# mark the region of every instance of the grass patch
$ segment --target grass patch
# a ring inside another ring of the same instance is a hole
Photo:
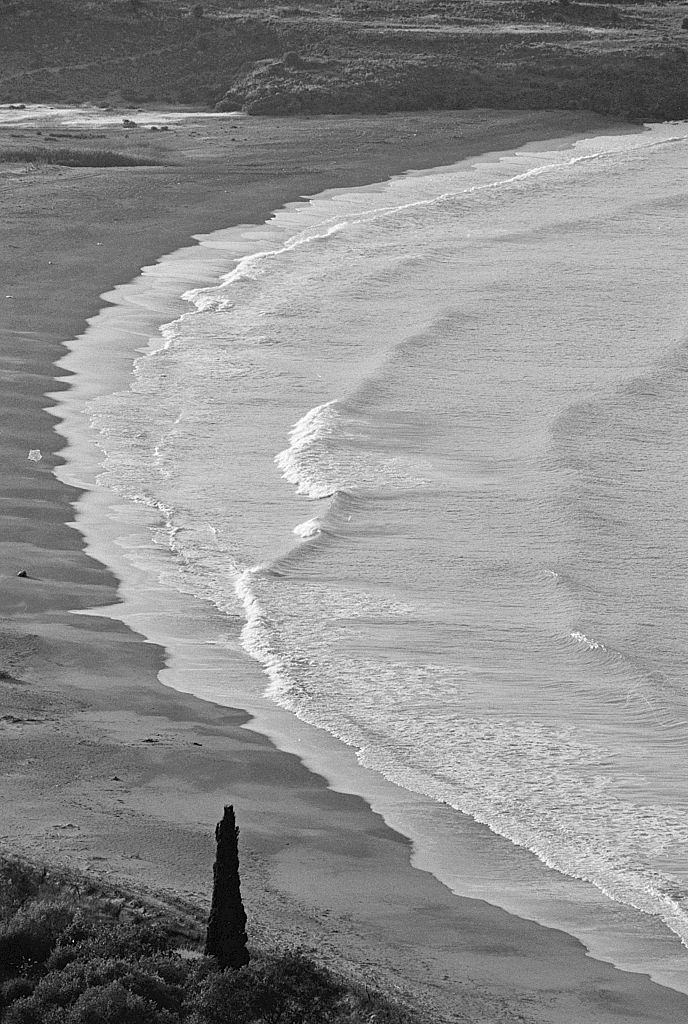
[[[159,162],[146,158],[105,150],[96,150],[42,147],[36,146],[27,148],[0,150],[0,162],[27,163],[73,167],[121,167],[144,166],[160,166]]]

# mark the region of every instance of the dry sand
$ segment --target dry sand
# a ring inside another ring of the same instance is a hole
[[[157,155],[166,162],[159,168],[77,169],[0,164],[0,196],[2,200],[1,374],[0,611],[0,773],[2,780],[1,848],[49,863],[70,865],[153,892],[207,903],[213,850],[212,830],[225,802],[234,802],[240,823],[243,889],[254,942],[271,937],[315,949],[330,963],[392,992],[411,995],[436,1021],[679,1022],[688,1020],[688,997],[591,959],[577,940],[476,901],[455,897],[431,876],[410,866],[410,843],[387,827],[362,799],[333,792],[322,779],[244,725],[249,716],[170,691],[156,680],[165,652],[109,617],[75,615],[73,610],[114,603],[118,580],[84,553],[80,534],[69,526],[78,492],[57,480],[51,471],[62,445],[44,395],[56,389],[54,363],[100,305],[99,294],[130,279],[162,254],[189,243],[190,235],[249,221],[261,222],[282,203],[329,187],[376,182],[406,169],[444,165],[471,154],[504,149],[535,139],[596,130],[603,123],[589,115],[463,112],[382,117],[269,120],[190,121],[167,133],[109,128],[97,140],[64,138],[53,144],[92,146]],[[30,128],[1,129],[1,149],[46,141]],[[26,459],[32,447],[45,453],[40,464]]]

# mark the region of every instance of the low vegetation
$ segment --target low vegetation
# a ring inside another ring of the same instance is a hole
[[[25,0],[0,0],[0,103],[36,101],[191,104],[245,110],[254,114],[324,113],[464,108],[474,106],[513,108],[582,108],[629,117],[653,119],[688,117],[688,0],[377,0],[303,0],[216,0],[202,5],[171,0]]]
[[[183,928],[174,913],[147,908],[129,894],[106,891],[85,877],[54,875],[14,860],[0,858],[0,1020],[8,1024],[253,1024],[418,1024],[413,1015],[383,998],[338,977],[298,951],[251,950],[251,963],[236,970],[221,970],[216,960],[188,947],[191,937],[201,938],[202,926],[187,921]],[[187,948],[179,948],[183,937]]]
[[[54,148],[35,146],[34,147],[0,150],[0,163],[25,163],[55,165],[73,167],[110,167],[155,166],[157,162],[152,160],[131,155],[105,150]]]

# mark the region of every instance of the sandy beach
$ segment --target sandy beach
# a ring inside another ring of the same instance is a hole
[[[160,167],[76,168],[0,164],[3,223],[2,356],[1,511],[0,768],[3,798],[0,849],[50,864],[66,865],[167,898],[209,904],[213,829],[224,803],[234,802],[241,831],[242,883],[252,942],[280,941],[315,950],[332,966],[416,1003],[435,1021],[672,1022],[688,1019],[688,997],[593,959],[577,940],[474,900],[457,898],[431,875],[412,867],[410,842],[387,827],[362,798],[333,791],[325,780],[247,726],[249,715],[172,691],[158,682],[166,651],[110,616],[78,615],[78,611],[116,604],[118,580],[83,550],[82,536],[71,525],[79,492],[54,476],[64,442],[48,410],[66,345],[102,307],[100,296],[167,253],[190,244],[192,236],[240,223],[261,223],[282,204],[327,188],[368,184],[408,170],[442,166],[472,155],[609,127],[603,120],[584,113],[470,112],[355,118],[189,120],[164,133],[118,127],[97,129],[97,142],[73,128],[60,144],[104,148],[152,157]],[[44,142],[33,127],[0,128],[3,150]],[[26,458],[32,448],[44,454],[37,464]]]

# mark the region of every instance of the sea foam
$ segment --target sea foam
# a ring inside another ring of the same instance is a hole
[[[460,810],[550,865],[665,923],[685,942],[688,836],[683,776],[685,741],[685,600],[676,582],[688,569],[681,529],[684,380],[665,357],[684,330],[683,233],[671,211],[682,201],[684,135],[673,125],[646,132],[595,140],[549,154],[526,152],[394,183],[383,193],[346,193],[288,209],[254,235],[247,231],[220,286],[187,292],[192,308],[139,358],[132,388],[94,407],[107,461],[103,482],[156,510],[177,586],[242,619],[242,648],[264,669],[269,699],[354,746],[362,763],[406,788]],[[327,500],[314,517],[307,500]]]

